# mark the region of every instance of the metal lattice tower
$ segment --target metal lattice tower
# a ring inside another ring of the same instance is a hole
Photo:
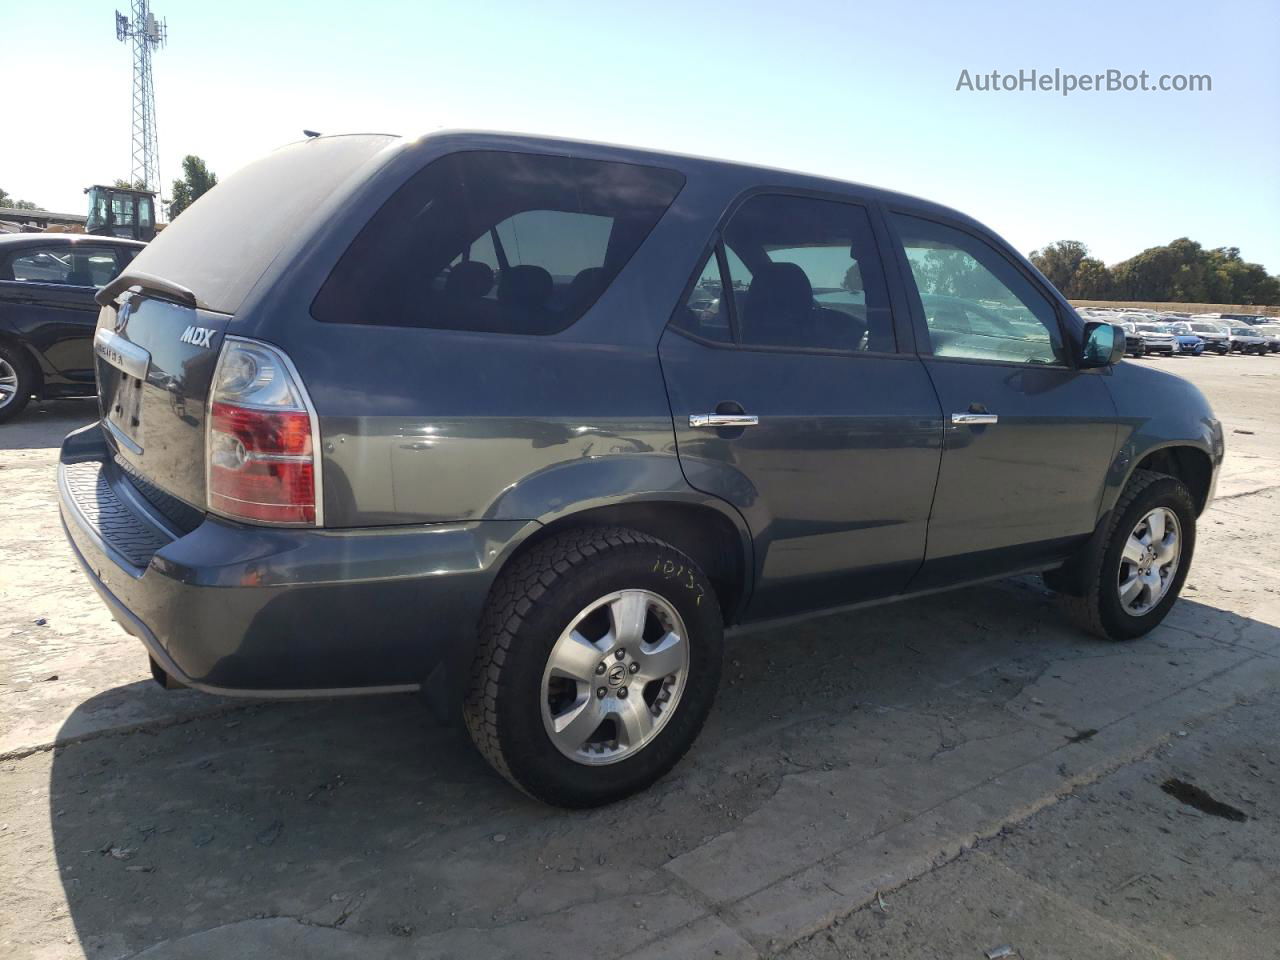
[[[116,11],[116,34],[119,41],[132,40],[133,59],[132,114],[132,153],[130,183],[135,186],[142,184],[149,190],[161,193],[152,62],[152,52],[165,44],[167,37],[167,21],[157,21],[150,9],[149,0],[132,0],[132,18]]]

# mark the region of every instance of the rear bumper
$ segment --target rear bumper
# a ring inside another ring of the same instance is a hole
[[[452,670],[469,659],[479,615],[499,564],[533,524],[522,521],[490,521],[347,530],[304,530],[240,525],[210,517],[186,535],[171,530],[112,462],[100,428],[96,423],[65,438],[58,469],[60,505],[64,530],[88,578],[124,629],[140,639],[163,669],[183,684],[214,693],[282,697],[417,690],[441,664]]]

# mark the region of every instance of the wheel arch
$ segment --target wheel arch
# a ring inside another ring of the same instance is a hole
[[[703,501],[684,499],[637,498],[618,503],[589,507],[559,515],[532,532],[503,561],[503,567],[525,552],[557,534],[570,529],[592,526],[618,526],[630,528],[665,541],[694,560],[712,582],[726,624],[736,621],[751,592],[751,538],[741,518],[731,517],[729,510]]]
[[[24,358],[28,371],[33,378],[33,394],[39,397],[43,395],[45,383],[45,374],[38,353],[21,337],[4,328],[0,327],[0,342],[16,351]]]
[[[1126,487],[1135,470],[1142,469],[1173,476],[1181,481],[1191,492],[1198,516],[1207,506],[1213,483],[1214,468],[1211,455],[1197,445],[1174,443],[1144,452],[1143,456],[1133,465],[1125,479]]]
[[[744,610],[753,585],[753,545],[748,526],[730,505],[690,490],[686,496],[672,493],[637,495],[618,502],[586,505],[529,523],[518,539],[509,543],[492,565],[488,591],[483,598],[476,597],[479,612],[485,608],[504,570],[529,551],[559,533],[578,528],[597,526],[627,527],[663,540],[690,556],[706,574],[714,587],[725,625],[735,622]],[[423,682],[423,694],[442,720],[459,715],[479,637],[478,632],[462,639]]]

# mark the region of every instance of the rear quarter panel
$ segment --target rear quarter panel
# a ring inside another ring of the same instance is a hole
[[[320,416],[327,526],[361,526],[484,519],[551,520],[573,510],[631,499],[711,497],[694,493],[680,472],[667,396],[657,351],[657,341],[724,207],[743,188],[742,175],[719,175],[710,161],[669,162],[644,154],[635,161],[680,169],[687,182],[661,220],[609,288],[578,322],[554,336],[526,336],[319,322],[310,313],[311,303],[333,266],[371,215],[407,178],[438,157],[464,148],[555,152],[512,136],[431,135],[388,151],[377,171],[368,173],[315,218],[316,230],[280,256],[247,299],[235,321],[233,332],[277,344],[289,352]],[[616,149],[576,143],[574,156],[618,160]]]

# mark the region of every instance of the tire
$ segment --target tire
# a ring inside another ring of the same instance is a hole
[[[691,746],[711,709],[719,682],[724,629],[717,597],[705,575],[690,558],[662,540],[622,527],[587,527],[558,534],[513,560],[496,581],[481,621],[479,643],[464,704],[465,725],[480,752],[499,773],[531,797],[555,806],[585,808],[613,802],[648,787],[668,772]],[[628,691],[625,671],[614,669],[620,663],[643,680],[641,662],[652,643],[610,644],[610,637],[636,633],[610,626],[619,608],[608,600],[621,594],[644,601],[641,629],[674,633],[683,620],[685,645],[683,674],[673,673],[639,687],[640,699]],[[627,728],[605,714],[609,711],[646,711],[653,726],[636,748],[622,743]],[[577,733],[555,740],[548,727],[557,718],[591,709],[606,718],[598,729],[585,716]],[[581,680],[560,679],[551,672],[553,652],[570,648],[582,657]],[[601,662],[589,663],[597,654],[565,640],[575,623],[579,634],[599,643]],[[577,736],[589,728],[595,738],[578,743]]]
[[[1068,616],[1083,628],[1100,637],[1117,641],[1130,640],[1144,635],[1160,624],[1176,601],[1186,577],[1194,554],[1196,511],[1192,497],[1185,485],[1175,477],[1146,470],[1136,470],[1110,515],[1108,531],[1101,544],[1100,555],[1084,573],[1083,589],[1078,597],[1062,593],[1060,600]],[[1164,508],[1176,517],[1180,543],[1176,566],[1172,570],[1163,594],[1157,602],[1139,613],[1129,612],[1122,604],[1118,588],[1125,545],[1140,521],[1157,508]]]
[[[0,341],[0,423],[5,422],[19,414],[27,405],[36,387],[36,381],[27,358],[19,346]]]

